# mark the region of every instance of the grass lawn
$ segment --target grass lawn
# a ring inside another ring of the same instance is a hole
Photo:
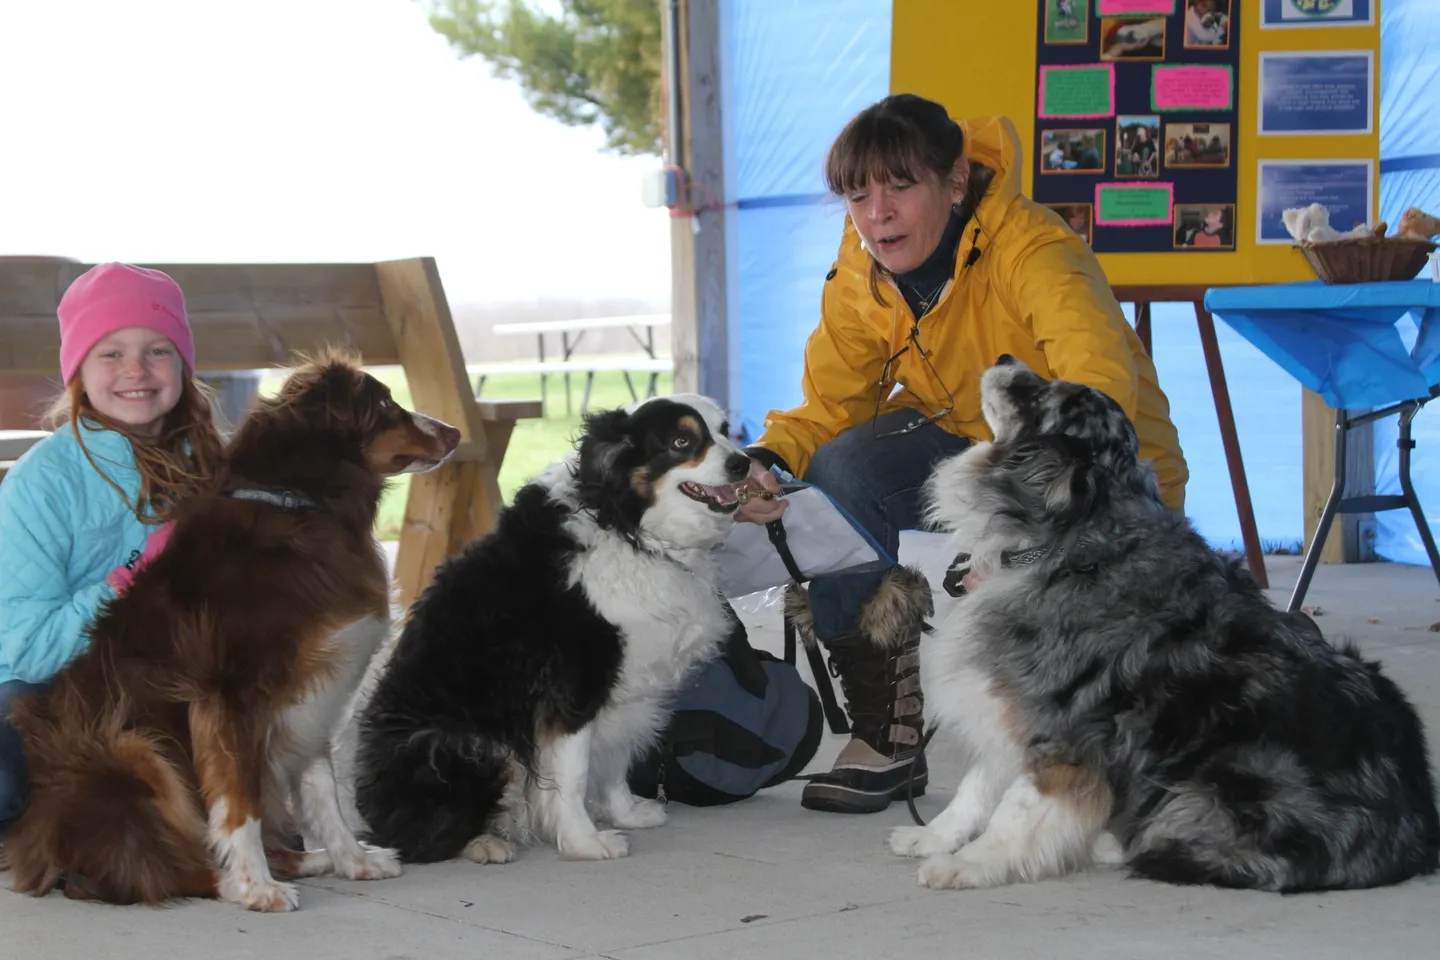
[[[572,376],[572,415],[565,416],[564,382],[562,376],[552,375],[548,379],[547,414],[545,418],[518,421],[501,468],[499,484],[506,503],[525,482],[571,449],[580,425],[579,407],[584,385],[584,376]],[[377,523],[377,536],[383,540],[394,540],[399,536],[410,477],[403,476],[392,481],[383,501]],[[535,375],[488,376],[481,397],[485,399],[539,399],[539,377]],[[632,401],[621,372],[604,372],[596,375],[590,403],[591,410],[622,406]],[[390,386],[398,403],[408,407],[412,401],[404,373],[400,368],[380,367],[369,371]],[[263,379],[259,390],[264,395],[274,395],[284,378],[277,375]],[[657,391],[662,394],[672,391],[672,376],[662,373],[657,384]],[[647,377],[632,375],[643,397]]]

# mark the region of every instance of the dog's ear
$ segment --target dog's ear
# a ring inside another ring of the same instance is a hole
[[[1080,520],[1091,514],[1097,503],[1099,488],[1097,471],[1083,444],[1062,435],[1048,435],[1010,444],[1005,452],[1006,471],[1026,492],[1025,500],[1033,504],[1041,515],[1031,519],[1041,520],[1048,526],[1064,526]]]
[[[638,511],[632,506],[636,496],[632,486],[628,458],[637,449],[629,431],[631,417],[622,409],[586,414],[578,444],[577,490],[581,505],[593,512],[601,526],[626,530],[638,524]]]

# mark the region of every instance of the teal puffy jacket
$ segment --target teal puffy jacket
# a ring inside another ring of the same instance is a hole
[[[86,457],[68,423],[27,451],[0,483],[0,682],[16,679],[31,683],[46,682],[87,646],[86,628],[103,603],[116,595],[103,579],[141,549],[155,527],[140,522],[126,501]],[[130,442],[122,434],[81,425],[81,433],[95,462],[134,503],[141,481]]]

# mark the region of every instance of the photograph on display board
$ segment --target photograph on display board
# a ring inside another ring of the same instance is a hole
[[[1155,177],[1159,175],[1160,120],[1158,116],[1117,116],[1116,139],[1116,175],[1120,177]]]
[[[1090,0],[1046,0],[1044,27],[1044,43],[1052,45],[1083,44],[1089,42],[1089,10]]]
[[[1057,213],[1074,232],[1088,243],[1092,243],[1092,231],[1093,227],[1092,204],[1086,203],[1056,204],[1046,204]]]
[[[1235,246],[1235,204],[1179,204],[1174,205],[1174,245],[1176,249],[1197,250],[1233,250]]]
[[[1156,61],[1165,59],[1167,19],[1161,17],[1144,19],[1122,18],[1104,18],[1100,20],[1100,58],[1107,61],[1120,60]]]
[[[1084,174],[1103,173],[1106,168],[1104,160],[1107,142],[1107,131],[1101,128],[1047,130],[1042,133],[1041,154],[1041,174]]]
[[[1186,0],[1184,48],[1222,50],[1228,48],[1230,43],[1231,0]]]
[[[1180,123],[1167,123],[1165,127],[1165,166],[1170,167],[1188,168],[1227,167],[1231,162],[1231,125],[1227,123],[1184,122]]]

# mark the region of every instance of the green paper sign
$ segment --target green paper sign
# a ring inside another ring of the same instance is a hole
[[[1096,187],[1096,224],[1108,226],[1140,226],[1170,224],[1173,199],[1173,186],[1167,183],[1142,185],[1124,184],[1101,184]]]
[[[1039,82],[1039,118],[1046,119],[1108,118],[1114,115],[1115,74],[1112,64],[1089,66],[1041,66]]]

